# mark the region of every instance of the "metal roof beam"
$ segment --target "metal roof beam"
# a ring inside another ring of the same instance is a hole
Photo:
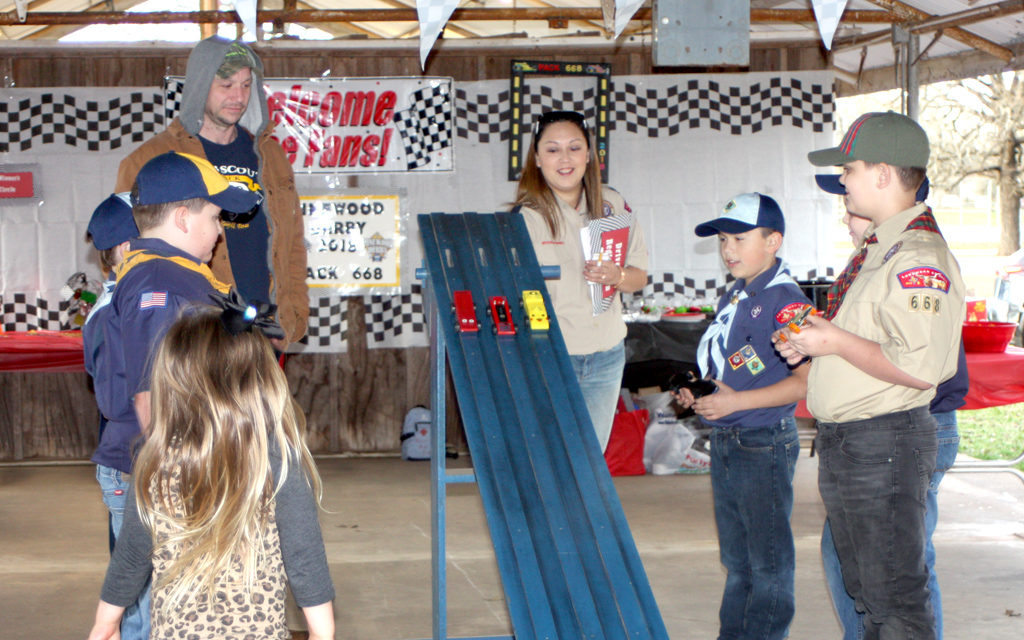
[[[902,20],[912,24],[924,22],[928,23],[933,21],[940,26],[933,27],[943,29],[945,35],[971,47],[990,54],[1006,62],[1010,61],[1013,57],[1013,52],[1007,48],[964,30],[957,26],[943,26],[945,19],[957,15],[945,16],[936,16],[916,8],[899,0],[868,0],[873,4],[883,7]],[[1007,11],[1013,14],[1024,10],[1024,0],[1014,0],[1010,2],[1001,2],[989,6],[1000,6],[992,11]],[[979,21],[997,17],[998,14],[983,14]],[[977,7],[973,9],[985,9],[988,7]],[[1012,10],[1015,4],[1017,9]]]
[[[209,23],[239,23],[239,19],[235,11],[149,12],[100,11],[84,13],[78,12],[45,12],[29,11],[24,22],[20,21],[14,11],[0,13],[0,25],[114,24]],[[257,10],[257,22],[280,21],[298,23],[343,22],[383,22],[400,21],[419,22],[415,8],[395,8],[389,9],[314,10]],[[602,8],[551,7],[547,8],[459,8],[454,11],[450,20],[460,21],[553,20],[603,21]],[[751,9],[750,16],[752,23],[815,23],[813,10]],[[893,15],[884,11],[846,11],[844,20],[860,23],[893,23]],[[648,7],[641,7],[634,15],[634,20],[649,21],[653,11]]]

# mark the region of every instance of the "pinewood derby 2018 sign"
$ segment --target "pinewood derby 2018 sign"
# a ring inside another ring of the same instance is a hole
[[[304,196],[300,198],[307,245],[307,285],[321,294],[358,292],[393,293],[400,285],[400,200],[398,195],[353,195],[349,196]]]
[[[379,77],[375,78],[264,78],[269,118],[275,123],[274,135],[286,153],[295,173],[359,173],[449,171],[454,168],[454,117],[452,79],[445,77]],[[168,76],[165,80],[167,120],[177,115],[184,78]]]

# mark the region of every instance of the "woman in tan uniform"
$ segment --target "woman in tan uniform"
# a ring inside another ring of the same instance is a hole
[[[542,114],[534,126],[533,139],[527,153],[514,204],[522,212],[540,264],[561,266],[561,277],[547,283],[553,306],[602,450],[606,447],[610,434],[625,361],[623,345],[626,329],[622,316],[619,292],[633,292],[641,289],[647,281],[648,252],[643,236],[632,211],[618,192],[601,184],[599,163],[584,116],[572,111],[553,111]],[[629,229],[624,254],[619,259],[607,255],[596,261],[590,249],[583,246],[580,232],[593,221],[607,219],[608,226]],[[599,291],[611,292],[611,303],[602,311],[595,313],[590,285],[600,285]]]

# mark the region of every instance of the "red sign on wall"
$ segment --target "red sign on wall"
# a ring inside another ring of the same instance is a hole
[[[31,171],[19,171],[15,172],[0,172],[0,198],[25,198],[34,196],[33,179],[33,175]]]

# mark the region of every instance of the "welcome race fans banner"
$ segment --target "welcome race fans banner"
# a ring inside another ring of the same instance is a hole
[[[453,102],[452,79],[445,77],[376,77],[372,78],[315,78],[309,79],[269,78],[264,81],[269,116],[276,124],[275,135],[286,152],[295,173],[343,173],[452,171],[454,165]],[[184,83],[183,76],[165,77],[165,116],[168,121],[177,115]]]

